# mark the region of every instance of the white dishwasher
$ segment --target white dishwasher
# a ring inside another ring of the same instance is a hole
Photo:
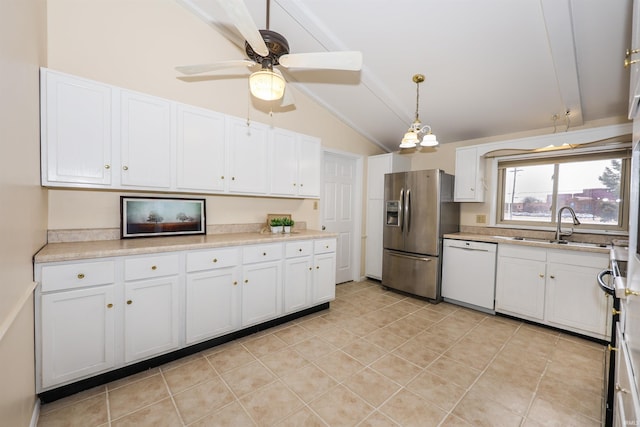
[[[442,295],[445,301],[490,313],[494,313],[496,261],[496,252],[497,244],[493,243],[448,239],[443,240]]]

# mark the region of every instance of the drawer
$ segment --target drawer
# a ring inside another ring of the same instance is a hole
[[[299,240],[301,241],[287,243],[285,246],[285,257],[290,258],[303,256],[307,256],[313,254],[313,241],[309,240]]]
[[[331,239],[323,239],[314,241],[314,253],[316,254],[327,253],[336,251],[336,239],[335,238]]]
[[[169,255],[164,255],[148,256],[136,258],[126,258],[124,261],[124,274],[125,280],[134,280],[172,275],[178,274],[179,268],[179,257],[176,253]]]
[[[541,261],[546,261],[546,256],[547,252],[546,249],[540,248],[523,246],[519,245],[499,244],[498,247],[498,255],[502,257],[518,258]]]
[[[107,261],[91,262],[56,265],[43,265],[41,277],[41,291],[44,292],[107,284],[114,283],[115,279],[115,264],[113,260]]]
[[[269,261],[280,260],[282,257],[282,244],[278,243],[274,244],[269,244],[243,247],[243,263],[252,263]]]
[[[187,259],[186,263],[187,267],[187,272],[201,271],[210,269],[227,267],[239,265],[240,263],[240,253],[239,248],[225,248],[223,249],[217,249],[192,252],[187,253]]]

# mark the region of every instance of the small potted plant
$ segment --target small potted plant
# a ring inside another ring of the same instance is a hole
[[[283,220],[282,218],[272,218],[270,221],[271,232],[275,234],[277,233],[281,233],[282,232]]]
[[[294,224],[294,221],[290,218],[285,217],[285,218],[281,219],[283,220],[283,223],[284,233],[289,233],[291,232],[291,228]]]

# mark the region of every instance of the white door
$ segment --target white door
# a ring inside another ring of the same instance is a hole
[[[354,259],[355,248],[354,233],[356,229],[355,213],[355,201],[357,178],[356,174],[357,168],[357,162],[354,158],[334,153],[325,152],[323,166],[323,187],[321,224],[324,230],[338,234],[337,239],[336,262],[336,283],[342,283],[354,279],[356,270],[360,262]]]

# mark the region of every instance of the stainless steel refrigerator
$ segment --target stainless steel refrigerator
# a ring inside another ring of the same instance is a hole
[[[385,221],[383,233],[383,256],[382,285],[394,289],[429,299],[435,302],[441,301],[441,276],[442,234],[459,232],[459,205],[453,201],[454,187],[454,177],[438,169],[385,174]]]

